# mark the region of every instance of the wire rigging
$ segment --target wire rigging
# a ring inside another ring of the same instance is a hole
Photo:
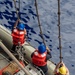
[[[20,0],[19,1],[18,5],[19,3],[19,19],[20,17]]]
[[[20,0],[19,0],[18,7],[18,9],[16,5],[16,0],[13,0],[14,2],[15,7],[16,11],[16,13],[19,20],[20,18],[20,13],[19,15],[20,9]]]
[[[61,43],[61,36],[60,29],[61,31],[60,24],[60,0],[58,0],[58,24],[59,36],[58,35],[59,40],[59,44],[60,56],[60,62],[62,62],[62,53],[61,48],[62,50]]]
[[[46,46],[45,40],[44,39],[42,30],[40,21],[39,16],[38,9],[37,0],[35,0],[35,4],[37,16],[38,21],[38,25],[40,30],[41,37],[43,40],[44,45]]]

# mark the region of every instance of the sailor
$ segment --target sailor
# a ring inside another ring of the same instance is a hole
[[[68,68],[67,68],[63,62],[59,62],[56,66],[56,67],[54,71],[54,75],[70,75],[69,72]]]
[[[26,37],[27,33],[25,28],[25,24],[21,23],[19,19],[18,18],[14,25],[12,32],[13,45],[11,50],[15,51],[16,46],[20,43],[20,45],[23,45],[26,40]]]
[[[42,70],[45,74],[46,75],[47,75],[48,68],[47,67],[47,60],[51,58],[51,53],[48,51],[47,50],[49,50],[48,46],[47,49],[46,51],[46,47],[44,44],[42,44],[38,47],[38,51],[37,48],[32,54],[31,53],[32,63],[37,66],[41,69],[42,69]]]

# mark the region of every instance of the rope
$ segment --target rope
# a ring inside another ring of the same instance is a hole
[[[15,7],[16,11],[16,13],[19,20],[20,18],[20,14],[19,16],[20,8],[20,0],[19,1],[19,6],[18,4],[19,8],[17,8],[16,4],[16,0],[13,0],[14,2]]]
[[[38,21],[38,25],[40,30],[41,37],[43,40],[44,45],[46,46],[46,45],[43,35],[41,26],[39,16],[38,11],[37,0],[35,0],[35,4],[37,16]]]
[[[60,26],[60,0],[58,0],[58,24],[59,36],[58,35],[59,41],[59,45],[60,55],[59,59],[60,57],[60,63],[62,60],[62,53],[61,48],[62,50],[61,43],[61,36],[60,29],[61,31]]]
[[[19,13],[20,11],[20,0],[19,1]],[[19,14],[19,19],[20,17],[20,12]]]

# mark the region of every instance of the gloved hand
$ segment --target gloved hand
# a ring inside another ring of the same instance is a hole
[[[47,45],[46,48],[47,52],[50,52],[50,50]]]

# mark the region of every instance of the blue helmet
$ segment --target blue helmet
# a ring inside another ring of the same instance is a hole
[[[23,23],[19,23],[19,25],[17,25],[17,29],[22,30],[24,30],[25,26]]]
[[[44,53],[46,50],[46,46],[43,44],[42,44],[38,47],[38,51],[41,53]]]

